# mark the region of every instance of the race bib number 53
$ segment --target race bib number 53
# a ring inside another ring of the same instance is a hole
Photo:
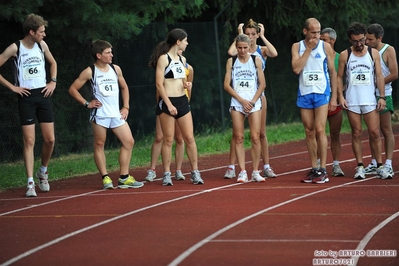
[[[324,76],[323,71],[311,70],[313,71],[304,71],[303,74],[303,81],[305,86],[322,85],[324,84]]]

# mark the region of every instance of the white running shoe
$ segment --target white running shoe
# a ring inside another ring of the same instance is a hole
[[[179,180],[185,180],[185,176],[183,175],[181,170],[176,170],[175,176],[175,180],[181,181]]]
[[[253,171],[252,174],[251,178],[252,177],[251,181],[254,182],[265,182],[265,178],[263,178],[260,174],[259,175],[260,171]]]
[[[356,172],[354,176],[355,179],[365,179],[365,170],[364,166],[360,166],[356,167]]]
[[[247,173],[246,171],[241,171],[243,172],[240,172],[237,179],[237,183],[244,183],[248,182],[248,178]]]
[[[263,170],[263,176],[269,178],[269,177],[272,178],[276,178],[277,176],[274,172],[272,168],[270,167],[269,167]]]
[[[236,177],[235,169],[229,168],[228,168],[224,176],[225,179],[231,179]]]
[[[35,186],[34,182],[29,182],[27,186],[26,195],[26,197],[36,197],[37,195],[35,190]]]
[[[146,175],[145,180],[149,182],[153,182],[156,177],[156,172],[154,170],[150,169],[148,170],[147,171],[147,177]]]
[[[50,186],[48,182],[48,172],[44,173],[44,174],[40,172],[40,169],[36,174],[36,176],[39,180],[39,188],[43,191],[50,191]]]

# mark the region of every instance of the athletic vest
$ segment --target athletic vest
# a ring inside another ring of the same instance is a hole
[[[376,105],[375,90],[375,68],[373,59],[371,53],[371,47],[368,47],[368,50],[366,54],[360,57],[357,56],[352,53],[350,48],[348,48],[348,57],[346,67],[346,98],[348,106],[369,105]]]
[[[28,49],[22,45],[20,41],[15,42],[18,48],[16,56],[11,59],[13,75],[14,75],[15,86],[27,88],[31,89],[35,89],[42,88],[46,86],[46,79],[45,60],[44,53],[41,48],[40,44],[35,43],[32,49]]]
[[[390,45],[386,44],[385,44],[381,50],[379,50],[381,64],[383,76],[385,77],[389,75],[390,74],[389,67],[388,67],[383,59],[383,55],[384,53]],[[389,96],[392,95],[392,85],[391,87],[392,82],[390,82],[385,84],[385,96]],[[376,88],[376,95],[379,96],[380,94],[378,88]]]
[[[312,93],[323,94],[330,95],[330,89],[328,73],[327,62],[327,57],[324,48],[324,42],[319,39],[317,46],[312,50],[306,63],[299,75],[299,86],[298,95],[303,96]],[[299,42],[299,55],[302,56],[306,49],[306,46],[303,40]]]
[[[263,57],[261,47],[262,46],[258,45],[256,51],[253,53],[252,54],[260,58],[261,58],[262,64],[262,70],[265,70],[266,66],[266,59]]]
[[[118,76],[113,65],[111,63],[109,69],[106,73],[101,71],[94,65],[91,66],[92,72],[92,77],[90,80],[90,84],[91,86],[93,99],[97,99],[102,103],[102,107],[98,109],[92,109],[92,115],[95,115],[99,117],[108,117],[112,118],[116,117],[120,118],[119,103],[119,91]]]
[[[252,54],[246,63],[241,63],[240,60],[236,60],[237,56],[232,58],[232,87],[236,92],[238,94],[243,98],[249,101],[251,101],[256,92],[258,88],[258,82],[257,71],[255,63],[255,56]],[[240,102],[232,96],[231,101],[231,106],[242,106]],[[260,101],[260,99],[257,100]]]
[[[179,61],[173,61],[171,57],[167,54],[165,55],[167,55],[168,63],[169,63],[167,67],[165,68],[164,75],[165,79],[182,79],[186,77],[185,74],[185,69],[181,58],[179,55]]]

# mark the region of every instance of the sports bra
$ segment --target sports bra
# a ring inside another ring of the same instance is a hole
[[[171,57],[167,54],[166,53],[168,60],[168,65],[165,69],[164,75],[165,79],[181,79],[186,77],[185,74],[185,68],[182,61],[181,57],[179,55],[179,61],[173,61]]]

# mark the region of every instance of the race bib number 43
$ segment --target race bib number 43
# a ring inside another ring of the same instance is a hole
[[[352,71],[351,74],[351,79],[352,85],[367,85],[371,84],[371,79],[370,81],[371,76],[370,71],[366,70],[361,70],[357,71]]]
[[[303,81],[305,86],[322,85],[325,83],[323,71],[311,70],[313,71],[304,71],[303,74]]]

